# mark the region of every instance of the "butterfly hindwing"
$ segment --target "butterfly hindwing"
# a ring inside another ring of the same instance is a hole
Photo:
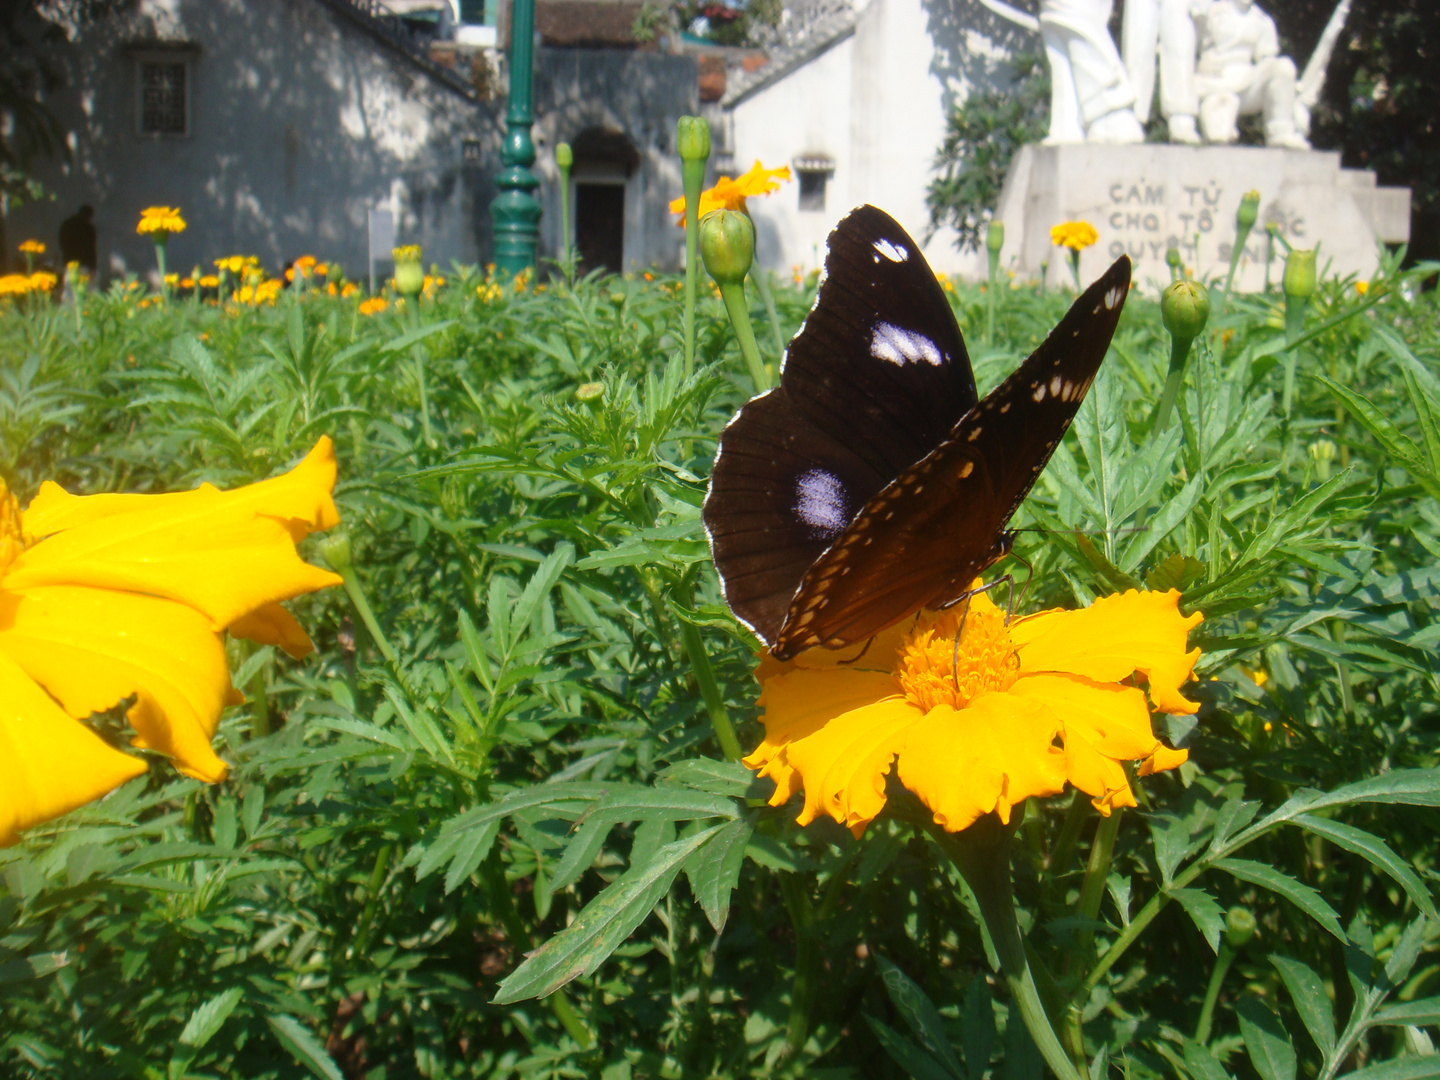
[[[779,387],[748,402],[723,432],[703,512],[716,565],[731,609],[769,643],[774,641],[803,575],[875,494],[935,447],[977,400],[969,359],[948,302],[915,243],[894,220],[874,207],[862,206],[843,219],[831,234],[822,284],[814,307],[788,349]]]
[[[860,641],[922,607],[940,608],[964,593],[975,575],[1008,551],[1007,524],[1067,430],[1106,353],[1130,285],[1130,261],[1123,256],[1077,300],[1061,323],[1020,367],[959,422],[935,448],[875,495],[805,573],[771,651],[782,660],[816,644],[833,648]]]

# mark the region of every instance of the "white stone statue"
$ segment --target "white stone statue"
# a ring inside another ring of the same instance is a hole
[[[1197,46],[1196,11],[1207,7],[1209,0],[1126,0],[1122,30],[1123,58],[1136,92],[1135,113],[1142,124],[1148,120],[1155,85],[1157,46],[1159,51],[1160,113],[1167,119],[1170,142],[1196,144],[1202,141],[1197,127],[1198,101],[1195,85]]]
[[[1278,34],[1273,20],[1250,0],[1211,0],[1197,23],[1200,50],[1195,77],[1200,125],[1207,142],[1232,143],[1238,140],[1237,120],[1240,115],[1263,114],[1266,145],[1309,150],[1309,142],[1295,126],[1297,71],[1293,60],[1279,54]]]
[[[1134,112],[1135,94],[1128,73],[1108,29],[1114,0],[1039,0],[1039,19],[1000,0],[979,0],[984,6],[1021,26],[1041,34],[1051,74],[1052,87],[1050,128],[1046,144],[1061,144],[1085,142],[1114,143],[1143,143],[1144,131]]]

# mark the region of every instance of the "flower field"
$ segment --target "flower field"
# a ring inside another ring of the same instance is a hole
[[[1433,264],[1342,282],[1321,271],[1313,296],[1227,294],[1214,282],[1172,405],[1156,417],[1173,354],[1155,282],[1137,282],[1075,423],[1015,518],[1015,590],[994,589],[908,638],[894,672],[769,660],[723,599],[700,514],[720,432],[756,387],[716,289],[699,290],[693,375],[683,357],[683,281],[663,275],[513,281],[460,265],[419,276],[406,298],[371,299],[313,259],[289,279],[174,282],[159,294],[126,282],[51,298],[54,281],[0,294],[0,470],[25,525],[0,529],[0,613],[19,595],[47,480],[75,495],[185,493],[206,482],[234,501],[334,450],[334,528],[323,475],[302,510],[259,510],[297,583],[244,609],[293,613],[266,629],[213,615],[234,687],[209,747],[167,751],[145,728],[150,690],[114,692],[84,725],[133,764],[114,793],[21,830],[0,853],[0,1075],[30,1078],[658,1078],[759,1077],[1084,1080],[1415,1080],[1440,1075],[1440,864],[1440,315]],[[999,276],[988,286],[945,283],[983,395],[1038,346],[1075,297]],[[1062,719],[1028,726],[976,702],[1038,695],[1046,680],[1125,697],[1140,711],[1133,739],[1089,721],[1078,689],[1046,699]],[[768,376],[816,300],[815,273],[746,294]],[[250,577],[255,546],[216,527],[182,534],[210,560],[195,582]],[[43,779],[79,777],[86,761],[28,734],[26,768]],[[865,741],[899,700],[915,733],[903,750]],[[0,717],[0,755],[18,754],[27,713],[11,700]],[[125,550],[144,563],[182,535],[159,525]],[[149,634],[115,607],[74,631]],[[1122,638],[1135,657],[1107,667],[1085,651]],[[1,614],[0,664],[21,659]],[[157,680],[182,693],[180,676],[156,659]]]

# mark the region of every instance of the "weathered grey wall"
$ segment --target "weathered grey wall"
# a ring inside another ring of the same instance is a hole
[[[639,162],[626,180],[625,262],[627,271],[655,264],[664,269],[678,269],[683,253],[683,233],[675,228],[666,204],[682,192],[679,163],[673,146],[678,117],[698,113],[698,69],[695,57],[620,50],[543,48],[537,51],[535,94],[537,160],[535,171],[543,183],[537,193],[545,210],[541,225],[541,257],[554,258],[560,249],[559,177],[553,154],[556,142],[572,140],[586,128],[604,128],[624,134],[639,156]]]
[[[64,51],[70,86],[53,103],[73,142],[70,162],[42,165],[38,175],[58,199],[18,208],[10,221],[11,238],[38,237],[55,250],[59,222],[86,201],[96,206],[101,273],[148,272],[154,262],[148,241],[134,233],[141,208],[157,204],[180,205],[190,228],[169,242],[169,265],[182,272],[230,253],[257,254],[272,269],[301,254],[339,260],[354,278],[365,274],[367,261],[366,210],[394,197],[399,209],[399,240],[424,244],[427,261],[478,261],[489,244],[489,178],[498,168],[498,108],[471,101],[318,0],[143,0],[135,14],[89,28]],[[150,41],[186,41],[199,47],[191,66],[190,135],[157,139],[137,134],[134,45]],[[479,166],[464,164],[462,139],[479,139]]]

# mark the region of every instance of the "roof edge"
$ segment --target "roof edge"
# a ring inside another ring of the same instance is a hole
[[[727,110],[732,109],[776,83],[817,57],[856,33],[856,20],[852,15],[839,29],[809,44],[733,94],[722,99],[721,108]]]
[[[471,102],[479,102],[479,96],[474,87],[454,72],[435,61],[390,30],[382,21],[372,15],[354,0],[318,0],[324,5],[364,31],[391,51],[409,61],[451,91]]]

